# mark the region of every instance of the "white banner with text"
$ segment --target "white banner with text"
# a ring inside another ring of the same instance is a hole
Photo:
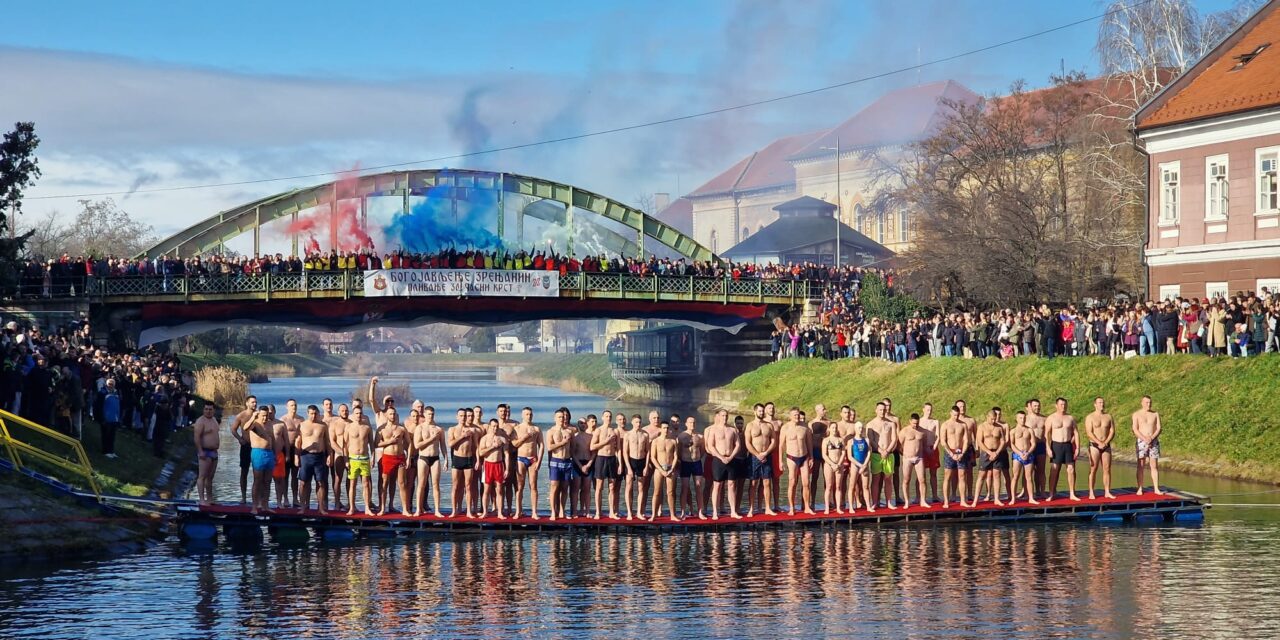
[[[559,273],[554,271],[499,270],[488,269],[383,269],[364,271],[364,297],[421,296],[525,297],[557,297],[559,293]]]

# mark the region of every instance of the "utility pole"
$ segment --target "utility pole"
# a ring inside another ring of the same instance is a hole
[[[841,227],[842,223],[841,176],[841,146],[839,134],[837,135],[834,149],[830,147],[822,147],[823,150],[834,150],[836,154],[836,178],[837,186],[836,203],[837,209],[836,214],[835,249],[834,253],[835,265],[838,269],[841,264]]]

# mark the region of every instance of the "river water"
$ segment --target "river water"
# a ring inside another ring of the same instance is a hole
[[[308,636],[351,638],[418,636],[497,638],[514,636],[713,637],[947,636],[952,637],[1278,637],[1280,630],[1280,489],[1168,473],[1165,484],[1213,496],[1218,504],[1201,525],[962,525],[661,535],[572,534],[435,536],[332,544],[312,542],[277,544],[268,537],[261,546],[193,548],[172,540],[139,554],[107,559],[0,568],[0,638],[183,638]],[[603,398],[497,382],[492,369],[454,369],[413,373],[413,391],[436,407],[530,405],[544,422],[562,404],[579,416],[605,408]],[[352,378],[297,378],[254,386],[261,401],[280,404],[290,396],[305,403],[346,396],[363,381]],[[225,440],[217,488],[220,499],[238,499],[235,447]],[[1132,484],[1132,467],[1116,467],[1118,486]]]

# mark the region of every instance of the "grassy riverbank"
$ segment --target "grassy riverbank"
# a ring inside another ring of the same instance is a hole
[[[1134,456],[1129,416],[1139,405],[1141,395],[1151,395],[1163,421],[1162,450],[1170,467],[1212,475],[1280,483],[1280,429],[1275,423],[1280,411],[1280,396],[1275,390],[1280,379],[1280,356],[1266,355],[1249,359],[1161,356],[1112,361],[1098,358],[1060,358],[1048,361],[1037,358],[994,359],[928,358],[902,365],[864,359],[829,362],[795,359],[769,365],[736,378],[726,388],[746,394],[741,409],[746,410],[755,402],[775,401],[782,411],[794,404],[810,409],[816,403],[825,403],[834,415],[843,403],[853,406],[864,421],[873,414],[875,401],[890,396],[900,417],[917,410],[925,402],[933,403],[941,419],[956,399],[965,398],[972,414],[981,418],[991,406],[1001,406],[1010,422],[1028,398],[1040,398],[1046,413],[1052,411],[1054,398],[1061,395],[1071,400],[1070,411],[1082,423],[1096,395],[1103,395],[1117,423],[1117,458]]]
[[[615,397],[621,393],[621,388],[611,374],[606,354],[527,354],[535,357],[528,359],[529,363],[512,372],[503,372],[499,375],[505,381],[556,387],[566,391],[589,393],[611,397]]]

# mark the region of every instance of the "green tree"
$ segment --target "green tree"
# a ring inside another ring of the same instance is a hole
[[[863,276],[859,295],[866,317],[877,318],[891,322],[903,322],[912,317],[919,311],[920,305],[915,299],[898,291],[891,290],[886,281],[878,274],[868,273]]]
[[[16,288],[19,271],[18,258],[31,231],[20,236],[6,237],[16,226],[16,219],[10,220],[10,216],[20,213],[23,194],[26,188],[32,186],[41,173],[34,153],[40,141],[34,130],[34,122],[17,122],[13,131],[6,133],[0,143],[0,293],[7,294]]]
[[[465,344],[470,348],[473,353],[487,353],[494,352],[496,348],[496,334],[492,328],[486,327],[478,327],[467,333]]]

